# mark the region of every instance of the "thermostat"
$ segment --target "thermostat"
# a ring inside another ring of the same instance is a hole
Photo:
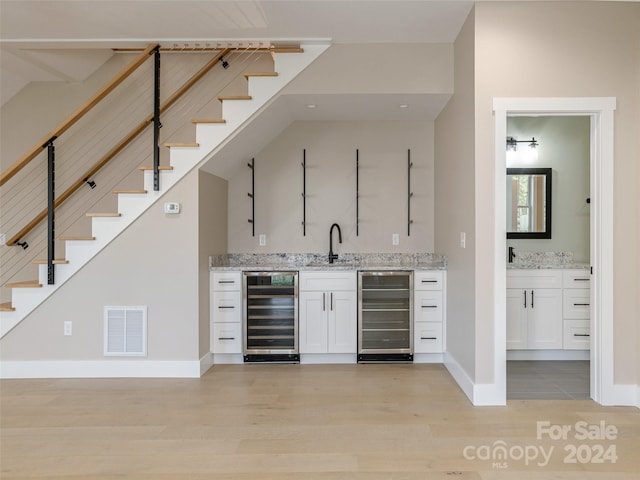
[[[176,214],[180,213],[180,204],[176,202],[165,202],[164,205],[164,213],[169,214]]]

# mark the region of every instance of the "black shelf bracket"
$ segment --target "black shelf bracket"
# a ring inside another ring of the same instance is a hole
[[[303,232],[303,236],[306,236],[306,149],[303,149],[302,171],[303,171],[302,197],[303,203],[303,218],[302,222]]]
[[[247,164],[251,171],[251,192],[247,194],[251,199],[251,218],[247,220],[252,226],[252,236],[255,237],[255,167],[255,160],[256,159],[252,158],[250,163]]]
[[[413,194],[411,190],[411,171],[413,164],[411,161],[411,152],[408,148],[407,155],[407,208],[407,235],[410,236],[411,228],[413,221],[411,217],[411,201]]]
[[[360,150],[356,149],[356,199],[355,197],[356,205],[356,236],[360,235],[359,234],[359,151]]]

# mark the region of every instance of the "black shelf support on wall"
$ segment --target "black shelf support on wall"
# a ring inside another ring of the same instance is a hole
[[[302,222],[303,232],[303,236],[306,236],[306,149],[303,149],[303,159],[302,163],[303,175],[303,190],[302,194],[303,204],[303,218]]]
[[[252,236],[256,237],[255,236],[255,167],[254,169],[255,164],[255,160],[256,159],[252,158],[250,163],[247,164],[251,171],[251,192],[247,194],[251,199],[251,206],[252,204],[251,211],[252,211],[250,220],[249,218],[248,222],[252,224]]]
[[[360,235],[359,234],[359,151],[360,150],[356,149],[356,236]]]
[[[410,237],[411,225],[414,222],[411,218],[411,199],[413,195],[411,188],[411,170],[413,166],[411,159],[410,149],[408,149],[407,154],[407,177],[408,181],[407,188],[407,218],[408,222],[407,227],[407,233]]]

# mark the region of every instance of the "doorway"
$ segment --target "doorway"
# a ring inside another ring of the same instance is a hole
[[[494,395],[506,399],[506,254],[506,188],[504,174],[507,165],[505,143],[507,135],[507,117],[519,115],[538,116],[588,116],[590,124],[590,189],[591,195],[590,218],[591,307],[590,390],[590,397],[597,402],[606,405],[615,404],[613,377],[613,153],[613,113],[616,105],[615,98],[494,98],[495,141],[495,211],[494,322],[496,346],[494,350]]]
[[[508,271],[515,269],[523,275],[535,274],[540,269],[549,270],[560,278],[576,270],[589,281],[587,270],[590,265],[590,116],[509,115],[507,119],[506,197],[507,247],[510,252],[507,269],[507,288],[514,282]],[[539,311],[522,307],[522,288],[508,289],[507,317],[507,399],[542,399],[553,400],[590,399],[589,337],[576,337],[576,341],[569,341],[569,335],[588,335],[589,313],[589,282],[580,281],[571,289],[538,290],[544,297],[542,307],[548,320],[526,320],[526,315]],[[564,295],[579,296],[581,306],[564,313]]]

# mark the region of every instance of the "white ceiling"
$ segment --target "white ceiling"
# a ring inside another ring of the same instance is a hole
[[[216,43],[228,40],[248,39],[283,43],[305,39],[329,40],[334,43],[450,43],[454,41],[473,3],[469,1],[387,0],[152,0],[0,0],[0,96],[3,105],[31,81],[49,81],[78,82],[84,80],[111,56],[113,47],[146,46],[151,40],[169,48],[175,44]]]

